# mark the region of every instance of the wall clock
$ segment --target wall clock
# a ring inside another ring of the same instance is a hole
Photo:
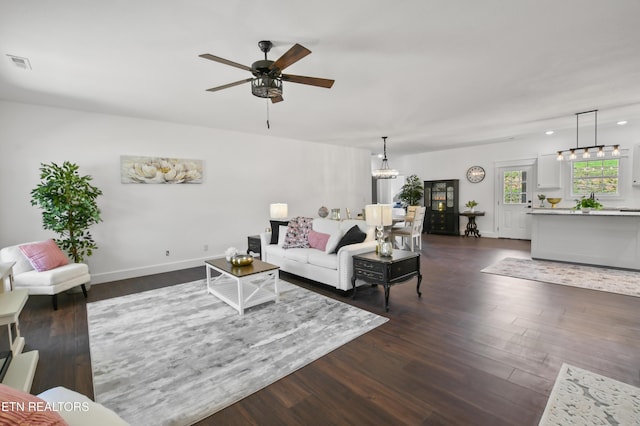
[[[477,183],[481,182],[484,178],[486,173],[484,169],[480,166],[471,166],[467,171],[466,176],[468,181],[472,183]]]

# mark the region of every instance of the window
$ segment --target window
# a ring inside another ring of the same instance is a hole
[[[574,161],[572,164],[572,195],[588,195],[592,193],[599,195],[618,195],[619,183],[619,159],[603,159],[599,160]]]
[[[527,172],[523,170],[504,171],[504,186],[503,190],[504,196],[504,204],[527,204]]]

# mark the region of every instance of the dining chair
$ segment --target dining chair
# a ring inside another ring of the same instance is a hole
[[[421,236],[423,228],[423,223],[426,210],[426,207],[416,206],[412,220],[405,226],[401,228],[392,228],[390,234],[391,239],[396,242],[396,238],[400,238],[403,249],[407,244],[407,239],[409,244],[408,245],[411,251],[415,251],[416,246],[420,251],[422,248],[422,240]]]

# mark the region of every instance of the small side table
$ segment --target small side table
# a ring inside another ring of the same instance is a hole
[[[35,350],[24,353],[22,353],[25,344],[24,337],[20,336],[19,316],[28,298],[28,290],[24,289],[17,289],[10,292],[0,294],[0,325],[7,325],[8,331],[9,348],[13,355],[2,383],[14,388],[29,392],[31,387],[37,364],[39,357],[39,352]]]
[[[468,222],[464,233],[465,237],[471,235],[475,237],[481,237],[480,233],[479,233],[475,219],[477,217],[485,215],[485,212],[480,211],[476,212],[463,212],[459,213],[460,216],[464,216],[468,218]]]
[[[388,306],[389,292],[392,285],[406,281],[417,275],[417,282],[416,291],[419,297],[421,297],[420,287],[422,279],[420,271],[420,254],[414,252],[403,250],[394,250],[391,256],[382,256],[373,252],[353,256],[353,275],[351,280],[353,289],[352,299],[356,296],[356,280],[360,279],[371,284],[375,285],[379,284],[384,286],[385,296],[385,311],[389,310]]]
[[[0,290],[0,294],[6,290],[5,280],[8,279],[9,283],[9,291],[13,291],[13,267],[15,264],[15,262],[8,262],[4,263],[0,263],[0,281],[1,285]]]
[[[261,244],[260,235],[253,235],[247,237],[248,239],[248,247],[247,253],[248,255],[251,251],[252,252],[261,256]]]

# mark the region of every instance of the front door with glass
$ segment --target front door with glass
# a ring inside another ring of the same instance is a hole
[[[498,236],[501,238],[524,239],[531,240],[531,219],[529,213],[532,206],[531,202],[533,184],[532,173],[532,166],[513,166],[511,167],[502,167],[498,169],[499,173],[497,175],[500,179],[501,196],[498,201]]]

